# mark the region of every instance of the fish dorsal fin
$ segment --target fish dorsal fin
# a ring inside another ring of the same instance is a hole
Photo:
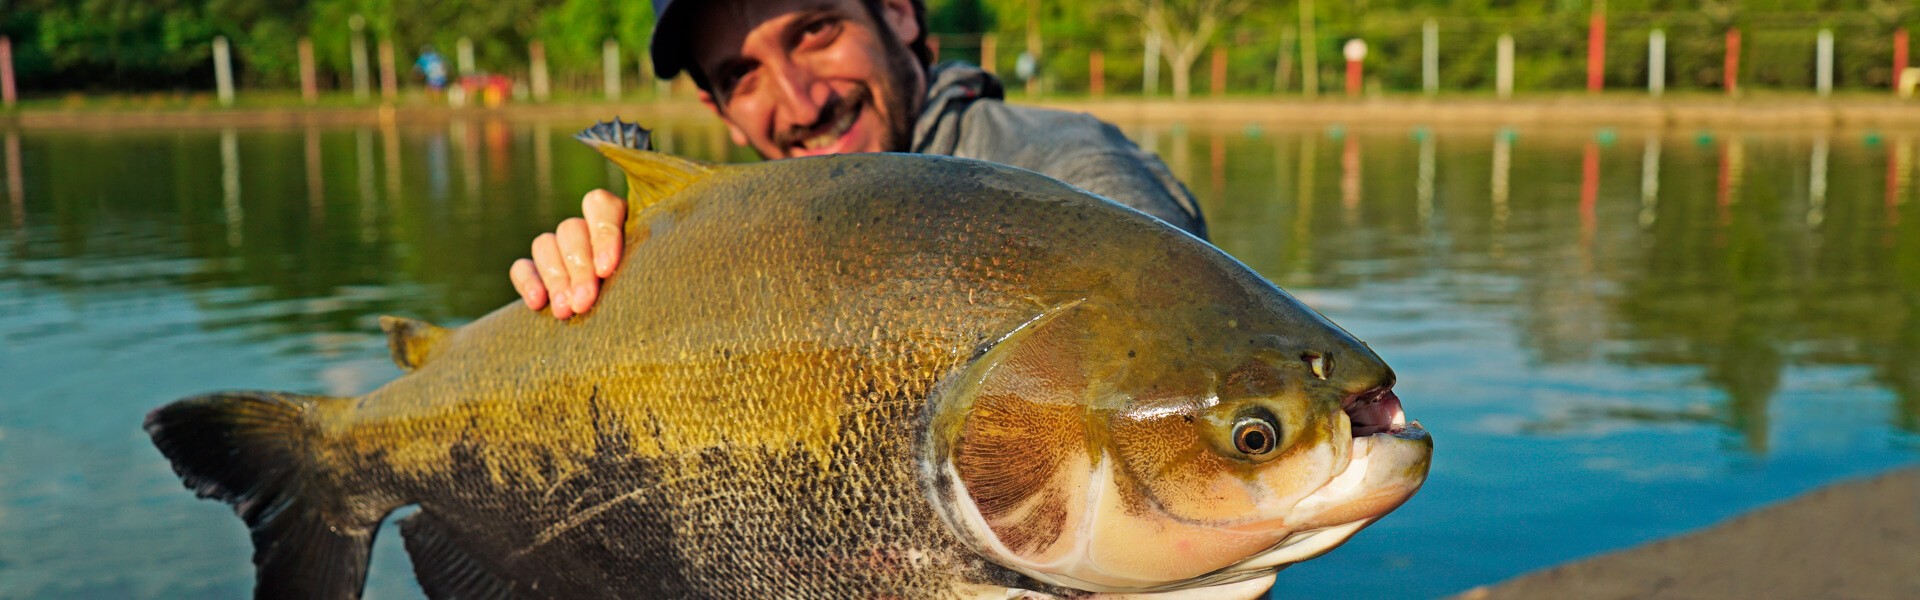
[[[418,369],[438,354],[450,330],[423,321],[393,316],[380,316],[381,329],[386,332],[392,357],[397,366],[408,372]]]
[[[711,166],[651,150],[651,132],[634,123],[624,123],[617,119],[611,122],[602,122],[574,136],[611,160],[626,174],[628,186],[628,224],[630,230],[640,212],[712,172]]]

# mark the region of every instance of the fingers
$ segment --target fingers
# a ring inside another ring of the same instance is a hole
[[[617,267],[623,248],[623,229],[627,204],[619,197],[604,190],[593,190],[583,198],[582,207],[585,218],[572,218],[562,222],[555,232],[541,235],[532,244],[532,260],[517,260],[510,271],[510,277],[525,303],[532,309],[551,306],[553,316],[561,320],[586,312],[596,302],[600,280],[611,275]]]
[[[556,234],[546,232],[535,239],[531,248],[536,270],[548,291],[553,317],[560,319],[569,318],[573,313],[568,296],[571,287],[569,275],[561,256]]]
[[[534,262],[529,259],[523,258],[515,261],[510,268],[510,278],[515,288],[527,306],[533,310],[539,310],[547,304],[547,292],[536,270]]]
[[[571,218],[562,222],[556,230],[558,247],[571,285],[567,292],[572,311],[577,314],[586,312],[594,303],[599,279],[590,260],[592,249],[589,244],[589,234],[586,222],[583,218]]]
[[[617,267],[623,251],[623,227],[626,214],[626,203],[619,197],[605,190],[597,189],[585,195],[582,205],[585,221],[590,235],[589,239],[595,273],[600,278],[609,277]]]

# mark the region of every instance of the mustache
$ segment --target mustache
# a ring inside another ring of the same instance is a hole
[[[818,134],[821,127],[838,122],[846,114],[857,110],[860,106],[869,102],[872,95],[870,87],[861,84],[844,96],[836,94],[828,98],[814,122],[804,125],[797,125],[775,133],[774,142],[783,147],[797,146],[804,140]]]

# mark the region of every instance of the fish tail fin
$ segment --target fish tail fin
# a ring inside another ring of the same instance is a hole
[[[145,429],[187,487],[203,498],[213,498],[229,503],[250,528],[256,568],[256,598],[358,598],[364,584],[373,536],[389,507],[368,511],[367,502],[352,502],[334,484],[319,476],[315,456],[319,446],[318,416],[345,407],[345,399],[267,392],[229,392],[186,398],[151,412],[145,420]]]

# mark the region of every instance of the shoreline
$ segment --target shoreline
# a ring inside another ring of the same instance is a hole
[[[1535,598],[1734,598],[1775,597],[1920,598],[1920,468],[1912,465],[1874,476],[1837,483],[1684,534],[1548,568],[1457,594],[1454,600],[1479,600]]]
[[[1137,99],[1013,99],[1009,102],[1087,113],[1112,122],[1136,124],[1259,125],[1281,126],[1340,125],[1355,127],[1404,126],[1454,126],[1574,128],[1609,127],[1664,129],[1719,126],[1752,129],[1825,129],[1858,128],[1920,129],[1920,101],[1861,97],[1822,100],[1792,97],[1737,99],[1698,97],[1658,100],[1626,97],[1557,96],[1501,100],[1489,98],[1371,98],[1363,99],[1207,98],[1184,101]],[[493,108],[455,108],[415,104],[352,107],[134,108],[30,108],[0,116],[0,129],[19,129],[280,128],[326,126],[383,126],[398,123],[441,122],[457,119],[502,119],[510,121],[562,119],[605,119],[615,115],[656,119],[710,119],[710,111],[689,98],[643,102],[514,104]]]

